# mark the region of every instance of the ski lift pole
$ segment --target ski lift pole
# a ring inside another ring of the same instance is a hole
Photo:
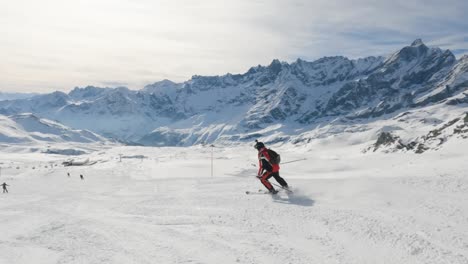
[[[214,149],[214,145],[212,144],[210,145],[211,149],[211,178],[213,178],[213,157],[214,153],[213,155]]]

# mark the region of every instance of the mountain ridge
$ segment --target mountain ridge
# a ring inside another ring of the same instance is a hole
[[[219,76],[203,76],[195,75],[190,79],[181,83],[164,80],[147,85],[141,90],[133,91],[123,87],[113,88],[87,87],[74,89],[68,93],[59,92],[11,101],[0,101],[0,114],[10,115],[25,112],[31,112],[43,117],[58,121],[72,127],[89,129],[103,135],[150,145],[189,145],[222,140],[243,141],[251,135],[261,135],[261,131],[273,126],[277,134],[291,133],[290,127],[303,127],[312,129],[316,125],[338,118],[343,120],[376,118],[410,109],[425,107],[434,104],[454,105],[467,103],[468,99],[464,92],[468,86],[468,55],[457,60],[450,51],[427,46],[418,38],[409,46],[404,47],[386,58],[373,56],[352,60],[342,56],[326,57],[310,62],[298,59],[293,64],[274,60],[267,66],[258,65],[241,74],[227,74]]]

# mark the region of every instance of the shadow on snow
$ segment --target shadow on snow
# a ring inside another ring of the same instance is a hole
[[[301,206],[305,206],[309,207],[314,205],[315,201],[307,196],[293,193],[289,193],[291,194],[287,194],[287,197],[283,197],[276,195],[272,196],[272,199],[277,203],[289,204]]]

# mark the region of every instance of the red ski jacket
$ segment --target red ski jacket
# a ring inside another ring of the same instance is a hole
[[[258,154],[259,166],[258,175],[261,175],[263,172],[263,170],[267,170],[269,172],[277,172],[281,169],[280,168],[279,164],[272,164],[270,161],[271,159],[268,153],[267,148],[263,148],[259,150]]]

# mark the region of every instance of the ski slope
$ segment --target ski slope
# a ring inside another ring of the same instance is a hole
[[[225,148],[220,147],[156,148],[106,146],[80,158],[98,162],[91,166],[64,167],[59,164],[70,157],[21,151],[21,146],[3,146],[0,150],[1,182],[8,182],[10,193],[0,195],[0,263],[249,263],[450,263],[468,263],[468,189],[466,141],[454,140],[438,151],[432,151],[419,155],[411,153],[362,153],[363,145],[344,146],[335,144],[294,147],[286,145],[275,148],[282,156],[283,162],[306,158],[308,160],[282,165],[282,175],[294,189],[294,195],[281,192],[276,196],[266,195],[246,195],[245,191],[256,191],[262,187],[255,177],[256,152],[251,145]],[[212,150],[214,159],[213,176],[211,176],[211,160]],[[78,179],[81,173],[85,180]]]

